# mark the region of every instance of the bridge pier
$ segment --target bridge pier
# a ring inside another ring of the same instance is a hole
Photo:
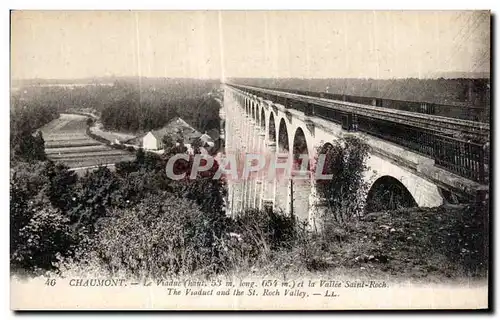
[[[309,171],[303,170],[294,170],[292,173],[292,177],[289,183],[289,190],[290,212],[301,221],[308,221],[310,218],[310,206],[311,182],[310,178]]]
[[[264,195],[266,183],[265,185],[264,180],[266,176],[265,171],[261,170],[258,174],[257,179],[257,188],[256,192],[257,196],[256,203],[256,208],[261,209],[262,209],[262,203]],[[264,156],[267,154],[266,149],[265,132],[259,127],[257,131],[258,131],[258,137],[259,145],[258,152],[259,154]]]
[[[284,169],[279,169],[281,170],[276,170],[275,189],[275,193],[274,210],[281,211],[287,215],[291,212],[290,207],[290,181]],[[289,155],[285,153],[281,152],[276,152],[276,161],[279,163],[285,162],[289,160]]]
[[[247,113],[245,116],[245,120],[244,124],[245,132],[244,140],[245,150],[242,156],[243,156],[243,165],[247,165],[246,155],[250,152],[251,144],[250,145],[251,139],[249,130],[250,124],[250,115]],[[240,176],[240,179],[242,182],[244,186],[244,208],[242,209],[245,209],[249,207],[249,185],[247,180],[243,180]],[[241,171],[240,170],[240,175],[241,175]]]
[[[265,189],[264,187],[265,192],[263,202],[265,202],[265,208],[269,208],[274,209],[276,201],[277,179],[268,179],[266,172],[264,172],[265,178],[264,180],[265,184]],[[267,146],[268,154],[270,159],[274,159],[276,156],[276,143],[273,141],[268,141]]]

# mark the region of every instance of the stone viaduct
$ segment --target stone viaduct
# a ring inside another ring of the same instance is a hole
[[[450,142],[463,141],[452,137],[458,133],[479,136],[489,135],[489,125],[475,122],[383,108],[373,105],[364,105],[261,88],[223,83],[224,97],[222,112],[226,154],[257,153],[291,159],[298,153],[308,155],[311,160],[317,156],[318,149],[327,146],[345,135],[353,135],[363,138],[370,147],[364,178],[370,189],[364,201],[370,202],[377,194],[376,189],[391,187],[406,197],[408,206],[432,207],[457,201],[453,199],[470,198],[489,191],[484,177],[489,168],[483,161],[483,146],[476,143],[455,145]],[[247,208],[274,208],[312,222],[321,203],[314,178],[298,181],[291,179],[281,179],[267,180],[263,173],[254,179],[228,182],[228,213],[235,214]],[[453,155],[448,154],[455,149]]]

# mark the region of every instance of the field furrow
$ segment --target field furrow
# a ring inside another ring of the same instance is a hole
[[[48,157],[54,160],[59,159],[83,158],[96,157],[100,157],[98,158],[104,157],[119,156],[128,155],[127,153],[119,150],[106,150],[104,151],[94,152],[90,152],[68,153],[52,154]]]
[[[94,140],[80,140],[82,141],[76,140],[77,141],[66,140],[68,141],[50,143],[46,143],[45,147],[46,149],[55,148],[78,147],[90,146],[94,146],[103,145],[98,142]]]
[[[102,165],[124,161],[131,161],[135,158],[132,156],[117,156],[119,157],[93,158],[72,159],[64,160],[56,160],[66,165],[71,168],[77,168],[82,167]]]
[[[112,148],[89,137],[86,133],[87,124],[86,123],[87,117],[81,115],[69,114],[61,114],[61,116],[45,126],[41,130],[44,136],[46,153],[49,159],[62,163],[71,168],[94,166],[113,163],[123,161],[131,161],[136,157],[125,151]]]
[[[69,147],[61,148],[50,148],[46,149],[46,153],[47,155],[63,153],[84,153],[93,152],[104,151],[109,150],[109,147],[99,144],[100,145],[84,146]]]

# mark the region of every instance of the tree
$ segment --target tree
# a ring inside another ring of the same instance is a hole
[[[115,166],[116,174],[121,177],[125,177],[132,173],[137,171],[138,169],[139,171],[139,166],[137,160],[135,161],[123,161],[115,163]],[[144,156],[143,154],[142,157]]]
[[[318,154],[325,154],[325,161],[323,174],[333,174],[333,179],[317,180],[317,191],[319,196],[324,202],[325,210],[322,214],[321,218],[325,228],[332,226],[344,225],[353,218],[358,216],[363,212],[364,200],[368,191],[368,185],[364,180],[364,172],[368,169],[366,165],[366,160],[368,156],[369,148],[365,142],[354,136],[349,135],[323,147],[318,150]]]
[[[136,154],[136,158],[135,162],[140,165],[142,165],[144,162],[145,158],[145,154],[143,148],[138,148]]]
[[[201,152],[202,142],[200,138],[196,139],[192,142],[191,146],[194,154],[201,154]]]
[[[72,224],[77,228],[85,228],[88,233],[93,234],[95,223],[101,218],[107,215],[107,209],[120,203],[122,200],[116,192],[120,189],[120,183],[118,177],[106,167],[100,167],[96,170],[88,172],[80,178],[75,188],[75,197],[76,201],[73,206],[72,210],[68,213]]]
[[[69,256],[73,254],[77,239],[71,228],[69,219],[63,211],[53,205],[49,195],[54,190],[51,190],[51,182],[48,176],[43,173],[47,171],[44,163],[20,163],[11,169],[10,194],[10,255],[11,265],[15,268],[22,268],[29,271],[36,271],[40,269],[53,269],[52,263],[57,261],[58,255]]]
[[[74,171],[69,171],[69,168],[63,164],[59,163],[56,164],[51,161],[47,161],[41,174],[47,177],[49,181],[49,186],[47,190],[47,194],[53,206],[59,209],[63,212],[68,212],[74,204],[75,190],[74,191],[78,178]]]
[[[164,152],[164,154],[169,157],[175,154],[176,152],[176,144],[173,138],[169,135],[165,135],[162,137],[162,141]]]
[[[44,148],[44,141],[42,133],[39,130],[34,137],[31,131],[24,130],[19,132],[13,132],[11,138],[11,160],[16,161],[28,161],[26,162],[42,161],[46,160],[46,156]]]

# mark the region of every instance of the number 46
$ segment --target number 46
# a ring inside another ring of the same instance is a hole
[[[55,286],[56,282],[56,279],[47,279],[45,283],[46,286]]]

